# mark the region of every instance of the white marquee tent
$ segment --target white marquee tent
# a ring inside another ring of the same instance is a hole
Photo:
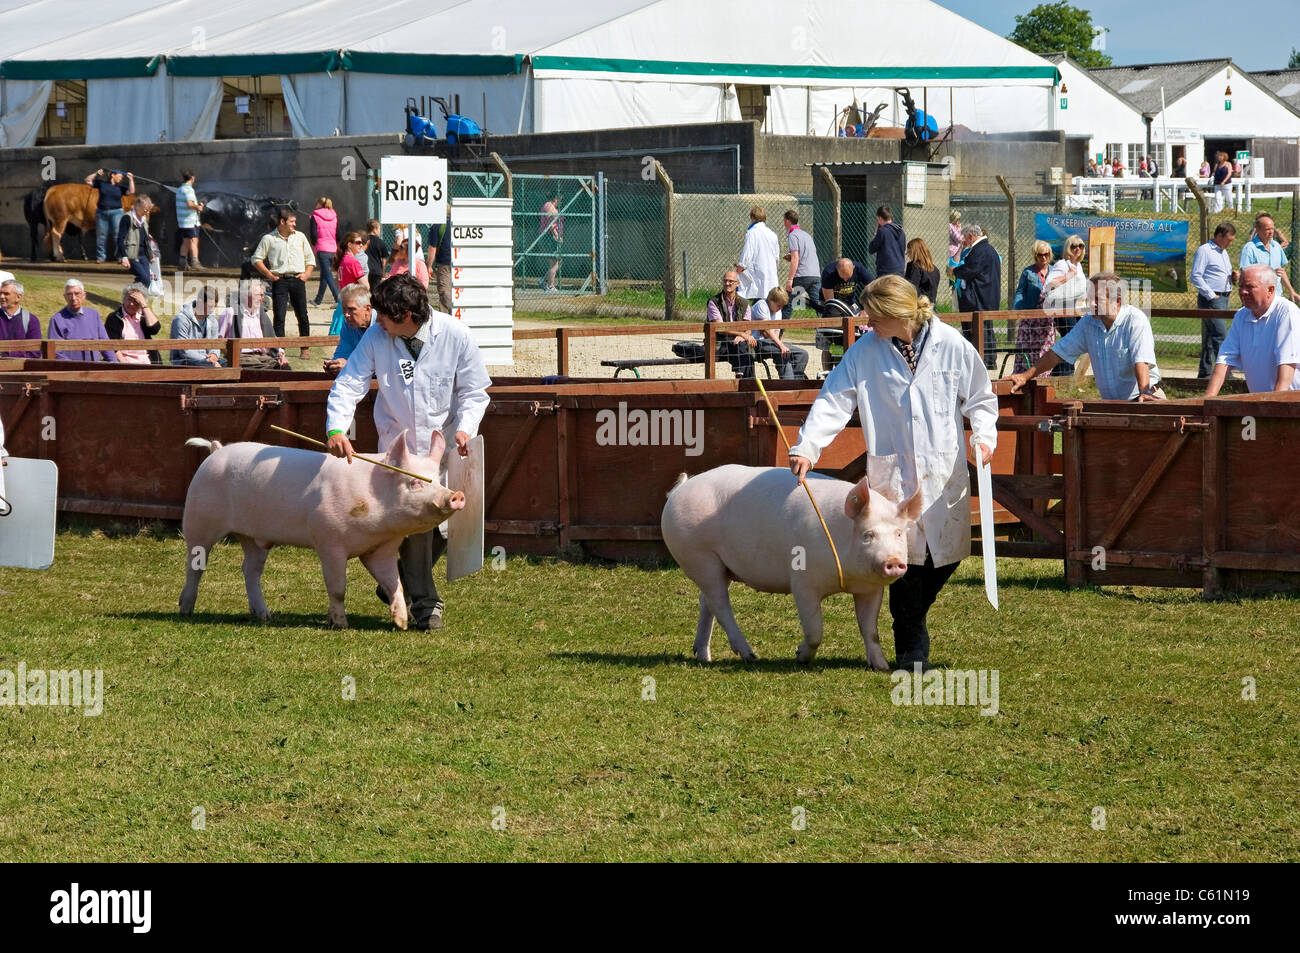
[[[86,143],[212,139],[227,77],[276,76],[294,136],[396,132],[407,96],[458,94],[463,111],[497,134],[704,122],[739,118],[745,94],[765,95],[767,131],[779,134],[829,134],[836,109],[852,102],[892,104],[881,121],[900,122],[891,90],[903,85],[945,126],[950,119],[988,132],[1051,128],[1051,92],[1059,76],[1053,64],[927,0],[529,0],[223,0],[0,0],[0,145],[27,146],[34,140],[55,80],[86,82]]]

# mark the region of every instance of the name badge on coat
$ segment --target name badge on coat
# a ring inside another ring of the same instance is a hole
[[[410,359],[403,359],[399,361],[399,369],[404,383],[409,385],[412,381],[414,376],[414,372],[415,362]]]

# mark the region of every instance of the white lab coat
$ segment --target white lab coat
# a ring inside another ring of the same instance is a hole
[[[823,450],[858,410],[868,458],[867,477],[872,488],[899,502],[910,497],[921,487],[923,516],[909,533],[909,564],[924,565],[927,546],[937,567],[957,562],[970,553],[971,535],[970,489],[963,435],[963,416],[969,418],[973,439],[995,449],[998,406],[987,372],[975,348],[955,329],[933,320],[914,376],[892,342],[871,332],[855,342],[825,382],[790,454],[806,457],[815,464]]]
[[[412,454],[428,455],[434,432],[442,430],[448,451],[454,448],[454,433],[459,430],[475,437],[490,400],[485,391],[491,383],[475,340],[463,324],[439,312],[434,312],[417,335],[425,342],[417,362],[412,359],[404,342],[387,334],[376,320],[366,331],[334,383],[327,400],[327,431],[348,430],[357,405],[369,391],[372,373],[379,383],[374,408],[374,418],[382,450],[405,429]]]
[[[765,299],[769,291],[780,284],[777,262],[780,256],[780,246],[775,233],[763,222],[755,222],[747,231],[739,263],[745,270],[740,273],[738,293],[752,302]]]

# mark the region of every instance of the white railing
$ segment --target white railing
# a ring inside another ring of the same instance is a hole
[[[1113,213],[1116,209],[1116,199],[1135,197],[1141,201],[1153,201],[1155,213],[1167,206],[1172,211],[1183,212],[1186,203],[1195,201],[1184,179],[1127,177],[1119,178],[1095,178],[1076,176],[1073,180],[1074,191],[1066,203],[1074,208],[1089,207]],[[1289,198],[1300,185],[1299,177],[1268,177],[1257,179],[1248,178],[1234,179],[1230,184],[1232,209],[1241,212],[1251,212],[1255,199]],[[1214,188],[1212,180],[1200,180],[1200,190],[1212,199]]]

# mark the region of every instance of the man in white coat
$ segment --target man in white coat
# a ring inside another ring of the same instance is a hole
[[[764,300],[772,289],[779,287],[778,260],[780,256],[780,247],[776,234],[766,225],[766,212],[761,206],[754,206],[750,212],[751,223],[746,233],[740,260],[735,268],[740,277],[739,294],[750,301]]]
[[[908,572],[889,588],[896,653],[895,668],[929,667],[928,610],[961,559],[971,552],[971,509],[963,419],[968,418],[972,430],[971,447],[981,461],[990,461],[996,444],[997,401],[979,354],[960,332],[936,320],[928,300],[919,302],[914,285],[894,274],[873,280],[860,299],[872,330],[851,347],[824,384],[790,453],[791,470],[802,478],[857,410],[868,456],[867,476],[873,488],[901,502],[921,489],[923,513],[908,538]]]
[[[381,446],[385,446],[405,429],[412,453],[428,455],[435,446],[435,433],[452,434],[459,454],[468,455],[468,444],[477,432],[490,400],[485,392],[491,382],[474,338],[462,323],[430,309],[426,290],[407,272],[384,280],[372,294],[371,303],[378,320],[364,333],[332,387],[327,402],[327,438],[329,451],[350,461],[354,451],[346,435],[357,405],[369,393],[372,374],[379,381],[373,416]],[[405,538],[399,552],[399,575],[410,606],[412,629],[442,629],[445,605],[437,593],[431,570],[447,544],[438,529]],[[389,593],[377,593],[388,604]]]

